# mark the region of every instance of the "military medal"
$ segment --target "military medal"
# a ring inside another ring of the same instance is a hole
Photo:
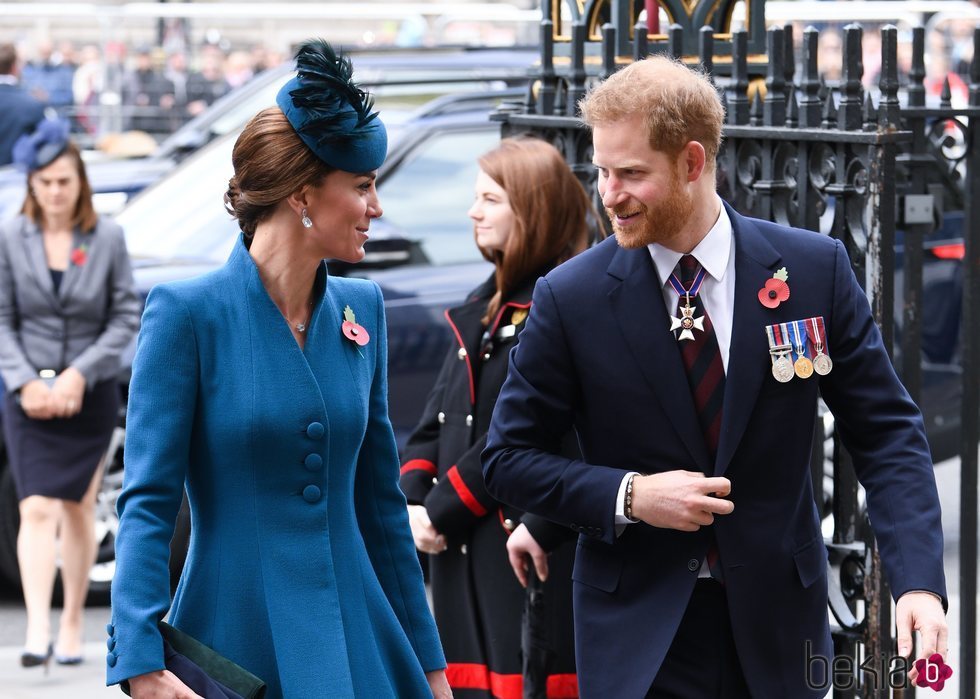
[[[772,376],[781,383],[789,382],[795,374],[794,367],[789,357],[792,353],[792,347],[789,343],[784,341],[783,331],[779,324],[765,327],[769,344],[772,363]]]
[[[670,331],[682,330],[677,337],[678,341],[695,339],[693,330],[704,332],[704,315],[694,318],[694,313],[697,307],[691,305],[691,299],[696,298],[706,275],[706,270],[701,266],[691,284],[690,288],[685,288],[676,274],[671,274],[667,281],[678,294],[683,304],[679,307],[681,318],[671,316]]]
[[[826,346],[824,320],[822,316],[807,319],[806,324],[807,332],[813,345],[815,354],[813,361],[813,368],[816,373],[822,376],[829,374],[833,368],[833,363],[828,354],[824,352]]]
[[[806,348],[807,334],[804,326],[802,333],[800,328],[801,322],[805,323],[805,321],[796,321],[792,323],[793,330],[794,346],[797,358],[794,364],[794,371],[797,376],[802,379],[806,379],[813,375],[814,367],[810,359],[806,357]]]

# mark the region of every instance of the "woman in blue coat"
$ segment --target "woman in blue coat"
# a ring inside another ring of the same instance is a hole
[[[124,490],[118,502],[120,525],[107,659],[109,684],[128,679],[134,696],[185,696],[187,689],[166,667],[158,622],[170,609],[169,622],[267,682],[267,697],[450,697],[444,658],[427,602],[398,481],[398,456],[387,412],[385,317],[381,291],[369,281],[328,277],[323,258],[360,262],[371,221],[382,213],[373,182],[386,150],[385,130],[364,93],[350,80],[350,62],[323,42],[309,42],[297,54],[298,76],[282,87],[275,106],[256,115],[236,142],[227,205],[241,224],[243,235],[224,268],[199,278],[155,287],[147,300],[131,384]],[[168,546],[185,485],[194,522],[188,558],[172,606],[168,594]]]

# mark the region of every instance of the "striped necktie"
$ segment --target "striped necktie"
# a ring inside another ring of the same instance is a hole
[[[695,315],[703,314],[704,332],[694,331],[695,340],[680,342],[680,348],[701,429],[713,464],[716,456],[720,435],[725,383],[724,368],[714,327],[702,302],[692,298],[692,305],[698,306]],[[685,290],[690,288],[701,266],[693,255],[685,255],[679,261],[680,279]],[[706,560],[712,577],[723,582],[723,572],[713,531]],[[678,304],[678,317],[685,300],[682,296]]]

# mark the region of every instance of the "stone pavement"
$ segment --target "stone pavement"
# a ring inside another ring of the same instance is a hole
[[[26,669],[20,666],[20,648],[8,646],[0,648],[0,698],[5,699],[86,699],[125,698],[119,687],[105,687],[105,642],[101,641],[85,643],[84,652],[85,661],[80,666],[61,666],[51,663],[47,676],[42,667]]]

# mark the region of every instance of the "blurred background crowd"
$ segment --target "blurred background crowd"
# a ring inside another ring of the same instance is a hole
[[[36,99],[70,121],[74,132],[96,139],[105,134],[134,130],[155,134],[170,133],[232,89],[246,83],[255,75],[282,62],[284,54],[259,43],[233,50],[219,42],[192,46],[169,44],[151,46],[147,44],[128,45],[122,42],[77,45],[70,40],[55,42],[46,36],[35,42],[20,42],[17,53],[25,58],[20,68],[20,84]]]

